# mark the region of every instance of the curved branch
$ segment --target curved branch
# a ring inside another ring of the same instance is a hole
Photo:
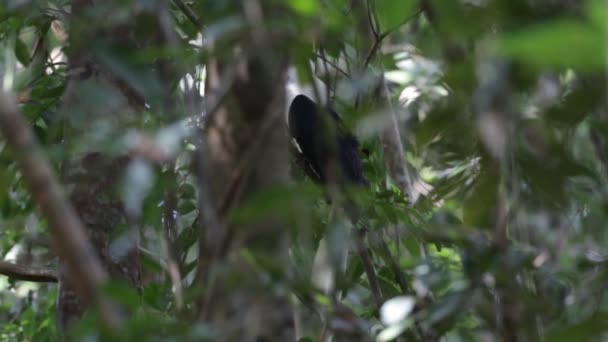
[[[37,268],[26,266],[16,264],[4,261],[0,261],[0,274],[16,280],[36,282],[57,282],[58,280],[57,272],[51,269]]]

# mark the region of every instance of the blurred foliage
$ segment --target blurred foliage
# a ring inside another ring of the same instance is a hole
[[[325,88],[348,126],[357,131],[367,152],[363,162],[370,190],[348,192],[360,206],[369,229],[388,242],[389,255],[370,237],[372,260],[387,304],[377,313],[361,262],[353,255],[342,270],[339,261],[350,240],[349,225],[326,204],[322,190],[312,184],[294,164],[292,185],[257,194],[229,216],[234,224],[275,214],[290,232],[290,272],[278,273],[276,261],[257,255],[249,256],[271,287],[290,290],[303,322],[302,341],[317,339],[333,302],[310,280],[322,275],[324,261],[335,269],[335,287],[342,292],[342,303],[357,314],[367,335],[376,340],[438,338],[448,341],[514,340],[591,341],[607,339],[608,302],[606,296],[608,237],[603,225],[608,221],[608,115],[606,97],[607,8],[604,0],[485,0],[370,1],[368,8],[356,9],[346,0],[272,0],[267,4],[281,9],[285,15],[266,16],[263,25],[280,27],[288,39],[281,39],[283,48],[292,52],[293,69],[306,88],[315,74],[324,87],[313,90],[321,96]],[[212,0],[185,1],[189,14],[173,1],[169,11],[180,40],[177,44],[151,49],[125,48],[94,40],[87,43],[95,59],[144,95],[149,106],[140,114],[117,121],[103,115],[94,121],[79,116],[78,107],[68,113],[59,111],[66,84],[67,19],[70,8],[68,0],[5,0],[0,3],[0,85],[16,93],[38,139],[58,171],[66,156],[88,145],[115,155],[125,150],[138,134],[146,134],[176,157],[176,162],[159,167],[143,162],[128,169],[124,184],[124,199],[142,218],[140,247],[144,254],[146,285],[142,296],[121,284],[110,284],[107,293],[136,312],[120,339],[215,340],[213,327],[188,320],[200,289],[192,284],[198,247],[198,187],[190,157],[195,145],[180,128],[180,120],[201,117],[204,89],[204,65],[211,55],[230,60],[233,46],[250,29],[236,1]],[[13,158],[0,139],[0,257],[26,265],[56,267],[45,227],[23,186]],[[56,286],[0,279],[0,341],[56,341],[55,314]],[[389,179],[377,135],[391,110],[397,113],[409,168],[418,176],[413,183],[421,197],[412,204]],[[180,73],[180,83],[170,85],[177,100],[171,116],[160,105],[163,80],[157,71],[146,66],[161,58],[169,59]],[[142,21],[160,14],[155,1],[125,0],[105,24]],[[369,53],[361,50],[359,24],[369,18],[387,36],[365,72],[357,68]],[[113,92],[92,83],[80,90],[83,99],[103,113],[113,106]],[[119,339],[99,327],[93,310],[73,331],[80,336]],[[170,257],[179,263],[184,291],[180,295],[168,272]],[[386,79],[391,102],[370,92],[382,72]],[[143,40],[159,28],[142,24],[139,36]],[[107,11],[102,5],[90,18],[105,18]],[[66,123],[81,129],[68,133]],[[406,289],[399,285],[399,276],[406,280]],[[200,19],[201,28],[189,16]]]

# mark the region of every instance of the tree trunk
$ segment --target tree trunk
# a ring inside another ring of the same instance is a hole
[[[278,46],[267,38],[274,32],[264,32],[264,24],[260,16],[264,14],[256,1],[243,2],[244,16],[251,21],[260,20],[250,25],[256,28],[247,42],[240,42],[244,55],[235,56],[233,60],[212,61],[207,64],[206,102],[219,101],[216,97],[228,86],[228,90],[220,106],[213,112],[208,113],[203,152],[206,178],[201,185],[208,186],[210,197],[202,206],[216,207],[219,213],[219,221],[223,222],[230,211],[250,199],[252,195],[277,186],[285,185],[288,178],[288,142],[284,124],[286,66],[287,60]],[[209,220],[201,239],[198,281],[208,290],[201,304],[201,320],[209,322],[220,332],[220,340],[237,341],[293,341],[293,317],[286,292],[278,294],[271,283],[265,282],[257,267],[244,257],[243,251],[249,251],[251,255],[275,262],[277,267],[283,271],[287,254],[287,228],[277,219],[270,216],[258,221],[245,224],[221,226]]]
[[[70,190],[70,199],[80,218],[86,227],[89,238],[96,252],[112,279],[125,281],[136,289],[141,290],[141,268],[139,263],[135,229],[127,219],[123,205],[118,196],[116,190],[122,174],[131,159],[125,156],[111,156],[97,150],[96,146],[87,146],[77,155],[69,157],[67,163],[63,165],[65,182]],[[121,44],[129,48],[136,48],[136,43],[129,38],[133,27],[125,26],[104,27],[105,24],[92,14],[96,8],[89,0],[75,0],[72,5],[72,11],[69,35],[70,42],[69,67],[70,71],[63,100],[62,113],[71,136],[81,136],[96,127],[93,123],[101,117],[120,120],[122,115],[132,115],[144,106],[142,97],[117,75],[107,70],[95,60],[88,48],[103,40],[112,44]],[[64,329],[81,316],[88,307],[74,290],[75,286],[72,279],[68,279],[65,265],[61,265],[59,276],[59,291],[57,309],[57,317],[60,328]],[[127,238],[127,244],[116,249],[111,240],[116,237],[118,230],[124,228],[121,239]],[[104,105],[95,104],[90,101],[91,95],[103,99]],[[107,8],[119,8],[117,4]],[[74,145],[74,140],[66,143]],[[92,88],[98,92],[92,93]]]

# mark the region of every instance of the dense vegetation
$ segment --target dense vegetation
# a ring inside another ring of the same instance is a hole
[[[0,341],[106,340],[317,341],[418,341],[600,341],[607,337],[608,235],[604,230],[608,217],[608,126],[607,51],[608,9],[604,0],[105,0],[2,0],[0,6],[0,142]],[[288,104],[299,92],[332,107],[359,140],[366,186],[351,186],[332,178],[322,185],[312,182],[291,150],[286,121]],[[73,282],[67,293],[91,308],[80,319],[59,295],[67,276]]]

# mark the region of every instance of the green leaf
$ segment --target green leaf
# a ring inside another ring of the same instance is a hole
[[[295,214],[298,214],[298,205],[303,199],[310,198],[318,195],[318,189],[310,186],[302,185],[297,187],[289,186],[279,186],[265,189],[254,194],[244,203],[233,212],[231,219],[236,223],[248,223],[272,216],[287,219],[293,218]]]
[[[571,325],[559,325],[548,333],[545,340],[557,342],[578,341],[587,341],[596,339],[608,330],[608,313],[603,312],[594,315],[594,316],[579,323]]]
[[[148,61],[134,53],[129,53],[124,51],[117,47],[103,44],[97,44],[91,50],[92,54],[106,67],[121,78],[149,101],[151,106],[157,105],[162,98],[162,86],[157,72],[145,66]],[[155,56],[146,56],[151,60]]]
[[[418,1],[410,0],[375,0],[375,8],[381,31],[386,32],[393,31],[406,22],[413,14],[416,8]]]
[[[197,209],[196,208],[194,201],[190,200],[184,200],[179,203],[177,210],[179,214],[184,215],[192,212]]]
[[[145,287],[143,293],[143,298],[146,304],[157,309],[162,311],[165,309],[167,296],[165,289],[159,284],[154,284],[154,283]]]
[[[498,183],[500,175],[497,169],[494,165],[484,165],[480,174],[463,204],[463,221],[469,225],[474,226],[485,226],[486,221],[495,205],[497,200],[498,188]]]
[[[319,0],[286,0],[288,6],[295,11],[301,15],[310,16],[316,13],[318,9],[319,5]]]
[[[24,66],[28,66],[30,62],[30,52],[26,44],[19,38],[17,38],[15,42],[15,54],[20,63],[24,65]]]
[[[177,250],[185,252],[198,240],[198,236],[197,231],[198,225],[198,221],[195,221],[197,224],[196,228],[192,226],[184,228],[180,233],[177,239],[176,238],[175,246]]]
[[[599,30],[606,30],[606,23],[608,19],[607,14],[608,9],[606,8],[606,4],[605,0],[588,0],[585,5],[586,15],[591,21],[595,28]]]
[[[196,194],[196,191],[193,185],[185,183],[179,186],[179,197],[183,199],[194,199]]]
[[[515,33],[506,34],[500,43],[499,51],[503,54],[540,69],[551,68],[564,68],[569,67],[586,71],[599,70],[604,67],[606,56],[604,37],[604,33],[589,26],[582,22],[570,20],[559,20],[529,28]]]
[[[125,283],[120,282],[116,281],[112,281],[106,285],[103,290],[108,295],[114,299],[118,300],[122,304],[129,308],[134,309],[140,306],[141,302],[140,297],[136,290]]]

